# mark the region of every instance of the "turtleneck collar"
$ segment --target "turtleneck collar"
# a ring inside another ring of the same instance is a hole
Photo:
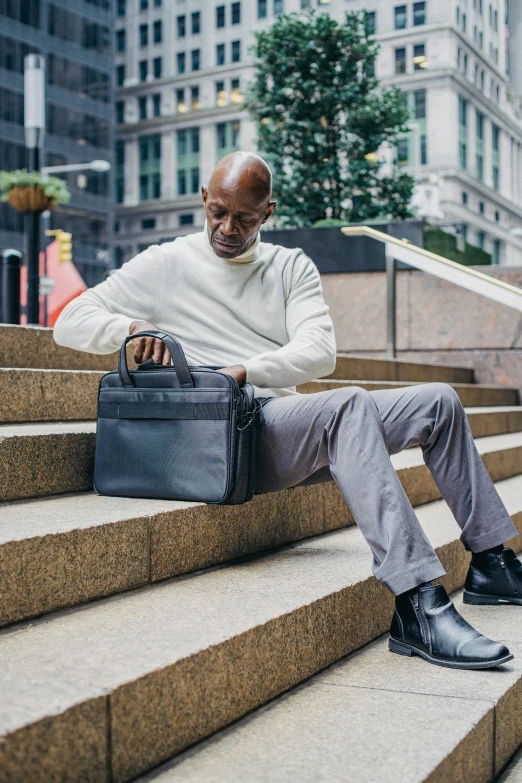
[[[208,239],[208,225],[206,220],[205,222],[203,232],[203,237],[206,250],[212,254],[212,256],[222,262],[226,262],[242,264],[252,263],[254,261],[258,260],[259,256],[260,233],[258,232],[257,236],[253,244],[242,254],[236,257],[228,259],[222,258],[215,253]]]

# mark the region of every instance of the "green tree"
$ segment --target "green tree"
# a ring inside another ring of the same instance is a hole
[[[389,164],[385,177],[376,152],[383,143],[394,144],[399,133],[406,131],[409,115],[403,97],[397,88],[379,89],[374,70],[378,48],[369,31],[369,18],[365,12],[348,13],[346,24],[339,24],[328,14],[311,12],[305,16],[294,14],[280,16],[270,28],[257,34],[254,49],[255,76],[247,92],[245,107],[258,126],[258,148],[274,167],[274,191],[282,223],[289,225],[310,225],[327,218],[358,222],[376,218],[403,219],[411,216],[409,205],[414,183],[413,178],[401,171],[395,163]]]

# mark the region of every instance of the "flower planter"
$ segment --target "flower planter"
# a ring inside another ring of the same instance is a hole
[[[42,187],[16,186],[10,189],[7,195],[7,199],[8,203],[20,212],[42,212],[51,209],[54,204],[54,199],[46,195]]]

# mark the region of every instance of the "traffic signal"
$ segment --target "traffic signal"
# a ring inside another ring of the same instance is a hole
[[[72,234],[61,229],[54,230],[50,230],[46,231],[46,235],[55,237],[58,244],[58,258],[60,263],[63,263],[72,261]]]

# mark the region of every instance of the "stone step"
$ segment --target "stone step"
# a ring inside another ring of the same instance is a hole
[[[462,604],[461,594],[453,595],[456,606],[470,623],[492,638],[501,638],[516,656],[513,661],[491,672],[458,671],[428,665],[419,658],[405,658],[388,652],[387,635],[332,666],[316,676],[152,772],[138,779],[139,783],[245,783],[271,783],[281,781],[344,783],[351,781],[383,781],[393,783],[488,783],[493,780],[522,740],[522,610],[518,607],[473,607]],[[522,754],[500,779],[499,783],[522,783]]]
[[[95,422],[63,422],[59,423],[0,424],[0,468],[3,478],[0,488],[0,501],[4,501],[91,490],[94,459],[95,437]],[[478,439],[477,445],[489,470],[494,472],[496,480],[510,476],[522,471],[522,432],[514,432],[506,434],[490,436]],[[418,450],[409,449],[394,457],[393,464],[403,466],[402,460],[406,460],[410,468],[425,478],[427,485],[423,485],[422,498],[425,498],[426,486],[434,485]],[[417,502],[427,502],[423,499]]]
[[[501,386],[477,384],[471,384],[451,383],[450,385],[455,389],[463,405],[467,407],[514,406],[519,404],[518,389]],[[410,382],[384,381],[352,380],[340,380],[318,379],[301,385],[296,389],[302,393],[313,393],[335,389],[347,386],[357,386],[372,391],[405,387],[415,385]]]
[[[200,503],[107,497],[85,493],[0,503],[0,626],[156,582],[353,524],[353,518],[335,482],[256,496],[248,505],[222,507]],[[492,478],[498,482],[522,472],[522,432],[511,436],[490,436],[476,442]],[[423,460],[420,449],[410,449],[391,458],[412,505],[417,506],[438,499],[440,494]]]
[[[11,423],[46,421],[78,421],[95,419],[96,412],[98,384],[104,372],[89,370],[66,370],[11,368],[0,368],[0,422]],[[453,386],[466,406],[512,407],[518,404],[517,390],[504,387],[454,383]],[[343,386],[359,386],[369,390],[386,389],[414,385],[410,382],[353,380],[341,381],[318,380],[299,386],[299,392],[310,393]]]
[[[0,745],[0,768],[8,781],[93,780],[128,781],[262,705],[387,631],[394,599],[371,575],[371,555],[357,527],[349,527],[224,567],[182,577],[0,631],[0,724],[3,736]],[[460,531],[445,504],[441,500],[418,509],[419,518],[449,573],[444,582],[450,592],[463,584],[469,558],[460,541]],[[512,544],[518,552],[522,546],[522,477],[500,482],[497,487],[520,532]],[[500,612],[495,636],[502,638],[506,633]],[[477,691],[491,687],[476,676]],[[433,753],[431,740],[425,744],[425,752]],[[331,729],[342,725],[336,716]],[[486,675],[491,683],[499,673]],[[368,755],[369,738],[363,752]]]
[[[401,360],[378,359],[343,353],[338,353],[336,367],[333,373],[328,377],[332,379],[357,378],[363,378],[370,381],[401,381],[424,382],[474,383],[474,370],[470,368],[440,364],[417,363]]]
[[[498,783],[522,783],[522,747],[515,755],[506,768],[502,775],[498,779]]]

